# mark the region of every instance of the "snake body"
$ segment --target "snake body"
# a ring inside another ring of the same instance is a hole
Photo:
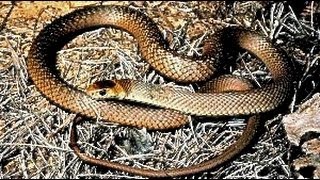
[[[212,48],[210,55],[205,55],[196,60],[191,58],[179,55],[170,49],[167,42],[163,38],[157,25],[149,18],[145,14],[127,7],[119,6],[94,6],[76,10],[55,20],[44,28],[38,35],[33,42],[28,55],[27,67],[29,75],[38,90],[51,102],[64,110],[94,119],[100,119],[130,126],[143,127],[150,129],[167,129],[179,127],[187,123],[188,116],[178,111],[183,105],[183,113],[210,116],[221,116],[250,115],[270,111],[282,104],[291,95],[293,78],[293,66],[284,53],[274,47],[262,36],[254,32],[237,28],[227,28],[216,33],[217,35],[211,38],[216,42],[208,45]],[[137,40],[142,57],[159,73],[173,80],[184,83],[189,83],[209,80],[222,62],[217,59],[225,42],[233,42],[233,46],[238,46],[247,50],[262,60],[266,65],[273,77],[273,81],[261,88],[239,92],[220,92],[209,95],[191,94],[179,94],[174,101],[167,101],[173,110],[154,108],[146,108],[117,101],[97,101],[63,80],[56,69],[56,52],[72,39],[84,32],[105,26],[109,26],[125,30],[134,36]]]
[[[77,155],[81,159],[87,163],[105,168],[110,168],[127,172],[132,174],[150,177],[174,177],[195,174],[204,171],[209,170],[222,164],[233,158],[243,150],[252,140],[259,124],[260,119],[260,115],[256,115],[249,117],[247,124],[243,131],[241,136],[232,144],[226,148],[217,156],[201,163],[186,167],[182,167],[171,169],[161,170],[157,170],[138,168],[108,161],[108,160],[94,158],[93,156],[82,152],[81,151],[77,144],[77,139],[76,125],[83,120],[81,117],[76,117],[71,129],[70,136],[70,146]],[[138,84],[144,88],[150,88],[151,85],[136,83],[134,81],[118,80],[105,80],[103,81],[99,81],[94,83],[88,87],[87,92],[89,95],[96,99],[106,100],[111,97],[117,99],[125,99],[138,102],[141,97],[136,91],[140,89],[133,86]],[[253,88],[251,82],[246,79],[236,76],[228,75],[224,75],[208,82],[197,92],[206,93],[214,93],[247,91]],[[144,98],[144,103],[148,103],[148,98]],[[136,90],[132,91],[132,88]],[[103,92],[101,96],[101,92]]]

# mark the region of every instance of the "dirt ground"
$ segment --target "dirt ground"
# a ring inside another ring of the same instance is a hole
[[[319,92],[320,67],[319,62],[319,42],[320,38],[319,23],[319,4],[309,1],[297,5],[284,2],[228,2],[223,1],[213,2],[166,2],[158,1],[146,2],[142,1],[134,2],[102,2],[94,1],[84,2],[48,1],[44,2],[36,1],[32,2],[24,1],[14,3],[3,0],[0,4],[0,178],[138,178],[134,175],[109,169],[105,169],[86,164],[79,160],[69,146],[69,131],[75,115],[49,103],[35,88],[28,76],[26,62],[29,49],[33,40],[43,28],[53,20],[60,16],[87,5],[101,5],[115,4],[129,6],[144,12],[159,26],[164,37],[169,41],[170,47],[179,53],[187,55],[201,55],[201,43],[205,35],[225,26],[240,26],[260,32],[278,46],[286,51],[296,66],[297,79],[295,83],[295,93],[288,107],[267,117],[263,117],[263,122],[254,141],[236,158],[222,166],[200,174],[187,176],[191,178],[260,178],[279,178],[314,177],[313,169],[303,169],[297,173],[292,167],[292,162],[301,152],[288,141],[282,122],[282,117],[296,111],[299,106],[313,95]],[[192,117],[189,123],[181,128],[170,131],[151,131],[97,121],[84,123],[78,127],[79,143],[83,149],[96,157],[141,168],[168,169],[194,165],[216,156],[240,135],[246,120],[233,118],[226,120],[213,119],[205,120]],[[58,52],[58,68],[66,81],[82,90],[97,80],[115,78],[126,78],[142,80],[149,82],[172,85],[194,91],[195,85],[182,86],[165,79],[152,70],[141,57],[135,40],[129,33],[107,27],[84,33],[74,39]],[[237,64],[225,68],[232,74],[254,79],[262,84],[270,80],[269,73],[261,62],[245,52],[238,53]]]

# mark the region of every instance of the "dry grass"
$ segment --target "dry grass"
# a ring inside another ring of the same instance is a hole
[[[135,178],[136,176],[83,164],[68,147],[70,123],[75,116],[52,105],[36,91],[35,87],[29,82],[25,62],[32,40],[45,25],[58,16],[84,5],[80,2],[18,2],[6,20],[6,16],[12,6],[10,2],[0,2],[1,21],[7,20],[0,34],[0,172],[0,178]],[[301,17],[290,9],[283,9],[283,3],[267,3],[259,18],[257,11],[263,7],[261,3],[253,2],[236,2],[226,6],[224,2],[151,2],[139,2],[135,3],[121,2],[105,2],[101,4],[129,4],[144,11],[160,26],[172,47],[178,51],[189,55],[201,53],[200,43],[204,34],[215,28],[227,25],[240,25],[262,32],[289,53],[300,70],[295,96],[292,102],[290,111],[294,111],[298,105],[319,90],[319,25],[315,20],[315,11],[305,11]],[[139,167],[146,167],[154,169],[180,167],[199,163],[215,155],[232,143],[241,132],[245,122],[240,119],[227,121],[199,121],[193,118],[188,126],[168,132],[147,131],[105,123],[86,123],[78,127],[79,142],[84,149],[97,157]],[[132,78],[157,83],[169,83],[150,69],[146,63],[141,60],[135,40],[127,33],[108,28],[103,28],[80,35],[67,45],[58,55],[61,74],[66,80],[80,88],[84,88],[96,80],[111,78]],[[282,115],[274,114],[274,119],[266,120],[256,141],[240,156],[222,167],[190,178],[292,178],[294,174],[290,169],[290,152],[281,123]],[[263,67],[257,62],[246,63],[249,54],[239,55],[238,66],[229,69],[232,73],[254,78],[258,81],[268,78]],[[100,4],[95,1],[84,4]],[[184,88],[192,89],[192,85]]]

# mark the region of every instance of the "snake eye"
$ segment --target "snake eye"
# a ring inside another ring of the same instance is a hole
[[[106,94],[106,90],[100,90],[99,93],[100,96],[105,96]]]

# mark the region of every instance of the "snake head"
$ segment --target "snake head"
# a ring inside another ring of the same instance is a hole
[[[121,100],[125,98],[126,97],[126,93],[122,86],[116,81],[118,80],[101,80],[103,81],[99,81],[92,83],[94,84],[89,85],[87,89],[86,88],[86,93],[94,99],[101,100],[116,99]]]

